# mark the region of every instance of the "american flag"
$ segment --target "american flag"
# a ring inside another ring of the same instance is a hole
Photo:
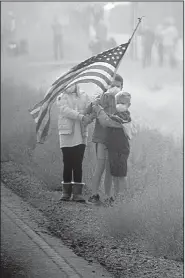
[[[37,143],[43,143],[46,139],[49,131],[50,121],[50,113],[52,105],[55,101],[58,95],[59,95],[64,91],[71,86],[75,84],[82,83],[94,83],[101,88],[103,92],[105,92],[113,80],[114,74],[117,70],[120,62],[124,55],[126,51],[130,41],[126,43],[105,51],[84,61],[79,64],[75,66],[68,72],[56,80],[49,89],[45,96],[43,100],[34,106],[30,113],[33,117],[36,123]]]

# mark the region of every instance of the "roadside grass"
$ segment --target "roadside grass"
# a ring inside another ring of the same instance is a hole
[[[131,156],[129,160],[128,189],[125,193],[123,191],[124,201],[115,207],[108,210],[105,216],[107,221],[110,233],[115,236],[128,237],[136,236],[137,238],[142,239],[146,249],[156,256],[163,256],[170,259],[179,260],[183,260],[183,147],[182,142],[176,146],[172,138],[166,137],[153,130],[143,130],[133,139]]]
[[[140,127],[139,131],[133,139],[131,145],[131,152],[128,164],[129,164],[128,181],[129,186],[124,198],[124,202],[112,208],[108,208],[105,214],[105,218],[107,223],[110,234],[115,237],[136,237],[142,239],[146,249],[156,256],[165,256],[177,260],[182,260],[183,256],[183,142],[174,142],[171,137],[165,137],[156,130]],[[36,145],[35,129],[35,125],[28,111],[35,103],[41,99],[45,92],[35,90],[24,84],[16,85],[10,78],[1,83],[1,125],[2,129],[1,136],[1,161],[5,161],[12,160],[27,167],[30,167],[35,175],[45,183],[48,190],[54,190],[59,187],[62,179],[62,157],[59,148],[57,129],[57,108],[54,104],[51,122],[51,129],[49,137],[46,143],[42,145]],[[92,124],[89,129],[89,141],[86,151],[83,165],[84,181],[87,185],[85,193],[90,191],[92,175],[95,167],[95,158],[94,145],[90,143],[93,128]]]

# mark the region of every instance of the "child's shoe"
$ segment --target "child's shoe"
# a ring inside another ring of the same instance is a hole
[[[112,196],[107,198],[106,198],[104,202],[107,207],[113,206],[114,202],[115,201],[113,197]]]
[[[95,205],[99,205],[101,203],[99,194],[95,194],[97,195],[93,195],[88,199],[87,203],[90,204]]]

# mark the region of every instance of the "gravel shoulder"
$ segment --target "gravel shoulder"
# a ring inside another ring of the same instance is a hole
[[[44,183],[43,183],[34,176],[33,173],[24,166],[18,165],[11,161],[1,163],[1,178],[7,187],[38,210],[44,214],[45,219],[38,218],[39,225],[45,229],[46,228],[56,236],[62,239],[64,243],[78,255],[90,262],[98,262],[103,266],[115,277],[136,278],[140,278],[144,277],[149,278],[163,278],[161,277],[178,278],[183,277],[183,263],[162,258],[157,258],[150,256],[142,246],[142,239],[130,237],[121,237],[113,235],[107,226],[107,224],[104,220],[105,213],[110,209],[102,207],[92,207],[87,205],[72,203],[63,203],[59,202],[61,192],[55,191],[49,191]]]

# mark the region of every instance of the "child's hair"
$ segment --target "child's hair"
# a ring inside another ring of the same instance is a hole
[[[122,88],[123,86],[123,78],[118,74],[115,75],[115,80],[121,83]]]
[[[128,92],[120,91],[120,92],[116,94],[115,98],[116,102],[116,104],[130,104],[131,100],[131,96]]]

